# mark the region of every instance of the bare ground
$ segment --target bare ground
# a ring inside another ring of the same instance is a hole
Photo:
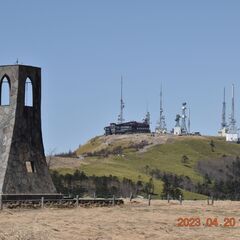
[[[215,202],[214,206],[208,206],[205,201],[185,201],[182,206],[175,202],[167,204],[166,201],[154,200],[149,208],[146,200],[137,200],[131,203],[127,200],[124,206],[97,208],[52,209],[34,210],[3,210],[0,214],[0,239],[9,240],[15,239],[28,240],[42,239],[47,240],[59,239],[90,240],[136,240],[147,239],[154,240],[165,239],[204,240],[209,239],[213,240],[222,239],[227,240],[240,238],[240,214],[238,211],[240,208],[240,202],[222,201]],[[232,217],[236,218],[237,222],[235,227],[207,227],[202,225],[199,227],[176,227],[178,217],[200,217],[203,224],[208,217],[218,219],[220,225],[225,217]]]
[[[57,157],[53,156],[55,157],[51,157],[50,163],[50,169],[57,170],[55,169],[64,168],[79,168],[81,164],[84,164],[84,162],[82,158],[78,158],[62,157]],[[50,157],[47,157],[47,161],[49,164],[49,159]]]

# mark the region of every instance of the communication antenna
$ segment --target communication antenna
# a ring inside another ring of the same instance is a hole
[[[146,115],[144,119],[144,123],[145,121],[150,127],[151,121],[151,119],[149,110],[148,105],[148,101],[146,104]]]
[[[167,133],[167,131],[165,119],[163,107],[163,97],[162,84],[161,82],[160,93],[160,104],[159,121],[157,129],[156,127],[156,132],[163,133]]]
[[[232,122],[236,123],[235,122],[235,93],[234,84],[232,84],[232,109],[231,116]]]
[[[229,129],[230,133],[234,134],[237,133],[237,130],[235,116],[235,88],[233,83],[232,85],[232,100],[231,113],[230,120]]]
[[[123,78],[121,75],[121,93],[120,108],[120,113],[118,117],[118,123],[120,123],[120,124],[124,122],[123,114],[123,110],[125,106],[124,104],[123,97]]]
[[[182,119],[181,124],[181,126],[182,132],[186,134],[187,132],[186,121],[187,117],[186,113],[187,107],[186,108],[187,103],[185,101],[182,105],[182,112],[181,121]]]
[[[226,96],[225,91],[226,91],[224,87],[223,92],[223,98],[222,113],[222,125],[221,123],[223,129],[224,128],[227,126],[226,117]]]
[[[175,123],[175,127],[180,127],[180,122],[181,116],[178,114],[177,114],[175,119],[176,125]]]
[[[191,131],[191,127],[190,129],[191,125],[191,123],[190,116],[191,118],[190,111],[190,106],[189,108],[188,111],[189,109],[188,114],[188,133],[192,132]]]

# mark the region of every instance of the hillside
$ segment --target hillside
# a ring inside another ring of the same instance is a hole
[[[146,134],[137,134],[133,135],[105,136],[95,137],[75,151],[79,158],[75,161],[80,164],[71,164],[68,166],[67,161],[61,166],[56,158],[53,162],[52,167],[62,174],[69,173],[73,173],[76,168],[78,168],[89,176],[107,176],[112,175],[121,179],[126,178],[130,179],[135,182],[140,181],[145,183],[149,182],[150,178],[153,178],[154,188],[154,193],[159,194],[162,192],[163,186],[162,178],[164,173],[172,174],[171,178],[181,177],[181,181],[187,186],[188,191],[182,189],[185,199],[202,199],[207,197],[190,191],[196,187],[193,185],[201,184],[206,181],[205,176],[208,166],[200,163],[214,162],[214,168],[227,157],[231,160],[240,155],[240,145],[232,143],[227,143],[223,138],[213,137],[191,136],[184,136],[178,137],[169,135],[165,136]]]

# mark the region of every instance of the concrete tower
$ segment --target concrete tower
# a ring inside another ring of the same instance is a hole
[[[36,67],[20,65],[11,65],[7,66],[0,66],[0,86],[1,90],[0,123],[0,193],[7,194],[55,194],[56,190],[51,179],[46,162],[43,144],[41,126],[41,69]],[[3,99],[3,90],[5,84],[9,85],[8,86],[9,93],[4,95],[10,100]],[[31,92],[30,97],[27,98],[27,91]]]

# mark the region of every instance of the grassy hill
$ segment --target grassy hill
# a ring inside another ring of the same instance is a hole
[[[228,143],[222,138],[216,137],[188,136],[183,136],[179,137],[173,136],[161,136],[157,135],[153,136],[149,134],[136,134],[134,135],[110,136],[100,136],[92,139],[75,151],[82,159],[79,169],[84,171],[87,175],[106,176],[112,175],[121,178],[128,178],[136,182],[140,180],[144,182],[148,182],[150,178],[150,171],[156,169],[162,172],[171,173],[181,176],[181,175],[189,177],[195,183],[202,183],[204,179],[197,169],[197,161],[212,160],[216,161],[224,156],[229,156],[233,157],[240,156],[240,144]],[[186,199],[204,199],[206,196],[182,190]],[[154,179],[155,193],[160,194],[162,190],[163,185],[162,181],[158,179]],[[74,168],[65,168],[58,168],[58,172],[65,173],[73,172]]]

